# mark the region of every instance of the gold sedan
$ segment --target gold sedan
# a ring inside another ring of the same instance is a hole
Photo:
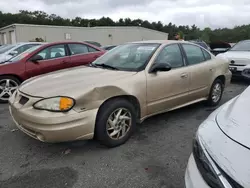
[[[88,66],[83,66],[55,72],[30,79],[24,82],[9,100],[9,106],[10,112],[18,128],[28,135],[43,142],[58,142],[91,139],[95,137],[100,143],[110,147],[114,147],[123,144],[129,139],[138,123],[153,115],[173,110],[185,106],[202,101],[207,101],[207,104],[214,106],[220,102],[224,87],[230,83],[231,77],[231,73],[228,68],[229,62],[222,59],[218,59],[207,50],[195,44],[183,41],[169,41],[147,41],[128,43],[119,46],[111,50]]]

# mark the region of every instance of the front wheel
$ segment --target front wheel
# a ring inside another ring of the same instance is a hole
[[[96,123],[95,132],[95,136],[100,143],[108,147],[115,147],[123,144],[129,139],[133,132],[135,128],[136,124],[136,113],[135,109],[131,103],[124,99],[115,99],[107,102],[102,106],[98,113]]]
[[[14,77],[10,76],[1,76],[0,79],[0,103],[7,103],[9,99],[20,84],[20,81]]]
[[[216,79],[213,83],[211,88],[210,91],[209,96],[207,102],[208,105],[211,106],[217,106],[219,103],[222,97],[223,92],[224,88],[224,85],[220,79]]]

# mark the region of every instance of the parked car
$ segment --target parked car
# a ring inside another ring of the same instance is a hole
[[[248,64],[249,66],[250,64],[250,40],[244,40],[237,43],[230,49],[225,53],[219,54],[216,56],[218,57],[226,59],[230,62],[229,67],[234,77],[235,76],[242,76],[242,72]]]
[[[194,43],[204,48],[205,48],[205,49],[210,51],[211,50],[209,46],[208,46],[206,42],[198,40],[190,40],[192,41],[188,41]]]
[[[102,46],[101,48],[107,51],[108,51],[116,47],[116,45],[109,45],[107,46]]]
[[[218,55],[218,54],[227,52],[231,47],[230,43],[225,42],[221,41],[217,41],[215,42],[211,42],[209,45],[211,50],[210,50],[214,55]]]
[[[246,65],[243,70],[241,74],[243,78],[247,79],[245,80],[250,80],[250,64],[248,65]]]
[[[250,129],[248,115],[249,117],[250,95],[250,86],[244,92],[226,103],[213,112],[200,126],[197,132],[193,145],[193,152],[190,156],[185,175],[185,187],[188,188],[244,188],[250,187],[250,183],[249,179],[250,175],[250,149],[249,135]]]
[[[215,55],[215,56],[221,53],[224,53],[228,51],[230,49],[228,48],[215,48],[210,51]]]
[[[141,122],[147,118],[153,115],[169,111],[201,101],[206,101],[210,106],[215,106],[220,102],[224,87],[230,83],[231,73],[228,69],[228,62],[222,59],[218,59],[205,49],[195,44],[183,41],[144,41],[124,44],[119,46],[108,52],[96,60],[88,67],[74,68],[63,71],[56,72],[30,79],[24,82],[9,100],[11,114],[18,127],[25,133],[34,138],[44,142],[56,142],[91,139],[94,137],[103,144],[109,147],[114,147],[122,144],[126,142],[134,131],[137,122]]]
[[[84,41],[84,42],[94,45],[98,47],[101,47],[101,44],[97,42],[93,41]]]
[[[17,56],[13,58],[6,63],[0,64],[0,103],[7,102],[9,98],[18,86],[21,83],[27,79],[38,75],[62,69],[83,65],[89,64],[90,63],[105,53],[105,51],[95,46],[86,43],[76,42],[59,42],[55,43],[50,43],[39,46],[36,46]]]
[[[11,45],[9,44],[4,44],[0,46],[0,49],[8,45]]]
[[[7,45],[1,48],[0,49],[0,63],[7,61],[12,58],[20,54],[30,48],[34,46],[40,45],[43,43],[35,42],[29,42],[25,43],[20,43]]]

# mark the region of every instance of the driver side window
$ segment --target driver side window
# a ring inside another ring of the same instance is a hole
[[[181,52],[179,47],[178,44],[172,44],[163,48],[161,52],[159,54],[156,60],[156,63],[166,63],[170,64],[172,68],[178,68],[184,66],[182,53]]]

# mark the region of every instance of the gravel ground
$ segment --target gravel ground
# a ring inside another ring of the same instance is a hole
[[[184,172],[186,167],[187,161],[192,149],[192,139],[199,125],[214,109],[206,108],[203,103],[193,105],[171,112],[156,116],[146,120],[143,124],[139,125],[135,134],[127,143],[119,147],[111,149],[106,148],[93,141],[85,141],[69,143],[55,144],[45,144],[30,138],[18,130],[16,128],[10,117],[7,105],[0,104],[0,188],[102,188],[106,187],[113,188],[138,188],[142,187],[149,188],[180,188],[184,186]],[[248,86],[238,81],[233,83],[225,90],[221,104],[227,101],[242,92]]]

